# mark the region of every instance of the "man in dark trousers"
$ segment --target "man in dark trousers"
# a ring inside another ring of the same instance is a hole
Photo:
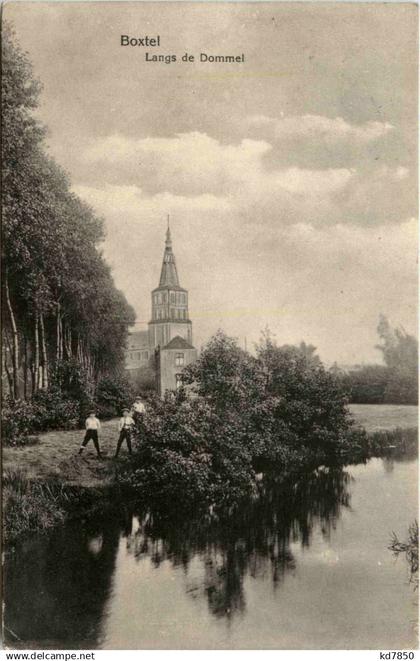
[[[98,431],[101,425],[99,420],[96,416],[96,412],[93,410],[89,412],[89,415],[85,422],[85,426],[86,430],[85,436],[79,450],[78,454],[82,454],[83,451],[90,440],[92,440],[94,444],[98,456],[100,459],[102,455],[101,455],[98,438]]]
[[[120,419],[119,424],[119,428],[120,434],[119,436],[115,458],[118,457],[119,452],[121,448],[123,441],[126,440],[127,445],[129,454],[132,454],[131,435],[132,429],[135,423],[128,409],[123,409],[123,415]]]

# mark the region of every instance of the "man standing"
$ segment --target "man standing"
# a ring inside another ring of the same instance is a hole
[[[146,410],[145,405],[141,397],[136,397],[136,398],[132,407],[133,411],[133,417],[135,422],[137,426],[143,421],[143,417]]]
[[[101,458],[101,456],[98,438],[98,431],[101,427],[99,419],[96,416],[96,412],[93,410],[89,412],[89,415],[85,422],[85,426],[86,430],[85,436],[79,450],[78,454],[82,454],[83,451],[90,440],[92,440],[96,449],[98,458]]]
[[[131,438],[131,434],[132,428],[135,424],[133,419],[130,415],[129,409],[123,409],[123,415],[120,419],[119,424],[119,428],[120,434],[119,436],[115,458],[117,458],[123,442],[125,439],[127,444],[129,454],[132,454]]]
[[[144,414],[145,410],[145,406],[143,402],[141,397],[136,397],[135,401],[133,405],[133,410],[135,414]]]

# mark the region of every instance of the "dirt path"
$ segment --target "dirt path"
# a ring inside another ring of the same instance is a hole
[[[90,441],[82,456],[78,456],[78,450],[84,435],[84,430],[55,431],[39,434],[39,444],[20,448],[3,447],[3,471],[24,471],[29,478],[42,478],[54,476],[59,476],[63,482],[88,486],[99,486],[110,480],[115,471],[116,461],[112,458],[115,452],[118,435],[118,418],[102,423],[99,438],[101,451],[104,457],[102,460],[97,459],[93,443]],[[120,456],[126,456],[126,447],[124,443]]]

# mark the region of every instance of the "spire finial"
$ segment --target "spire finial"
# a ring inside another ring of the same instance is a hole
[[[171,245],[171,241],[170,226],[169,213],[167,216],[167,222],[166,241],[166,245],[169,246]]]

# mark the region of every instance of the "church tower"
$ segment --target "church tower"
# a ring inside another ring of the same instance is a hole
[[[180,286],[174,253],[173,253],[171,236],[168,217],[168,224],[162,265],[159,286],[152,291],[152,317],[149,323],[149,344],[151,348],[164,347],[175,337],[179,337],[185,340],[188,344],[192,346],[192,323],[189,318],[188,305],[188,291]]]

